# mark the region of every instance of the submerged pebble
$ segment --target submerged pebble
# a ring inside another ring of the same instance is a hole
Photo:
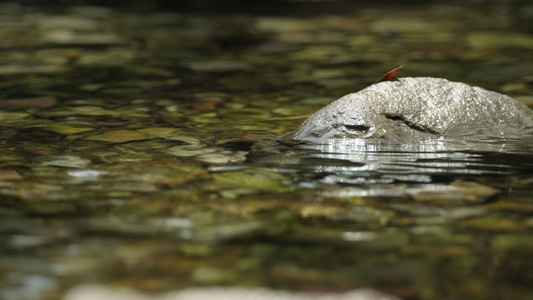
[[[90,160],[81,158],[76,156],[69,156],[63,155],[65,156],[46,156],[36,157],[35,160],[38,163],[43,166],[65,167],[68,168],[84,168],[88,166],[88,165],[92,163]]]
[[[199,72],[219,72],[238,71],[245,70],[249,68],[248,64],[244,62],[234,61],[207,61],[205,62],[194,62],[189,64],[189,67],[193,70]]]
[[[131,130],[116,130],[112,131],[109,131],[101,134],[89,136],[84,139],[88,140],[97,141],[109,143],[111,144],[122,143],[133,141],[143,140],[148,139],[148,136],[140,132]]]
[[[498,194],[499,190],[473,182],[466,182],[458,181],[451,183],[448,187],[443,186],[439,188],[435,187],[435,190],[423,191],[423,190],[412,193],[413,199],[417,201],[429,201],[442,204],[443,205],[452,205],[458,201],[475,202],[481,202],[492,196]]]
[[[38,128],[49,131],[65,135],[72,135],[85,132],[88,131],[94,130],[94,128],[89,127],[85,127],[86,124],[62,124],[57,122],[54,124],[44,125],[40,125],[34,126],[34,128]]]
[[[482,217],[480,218],[475,218],[466,220],[460,223],[460,227],[468,229],[472,229],[481,231],[494,232],[513,232],[521,230],[523,227],[523,223],[512,220],[504,219],[489,217]]]
[[[224,152],[216,153],[200,154],[197,158],[197,160],[208,163],[215,164],[221,164],[238,163],[246,161],[246,156],[247,152],[241,151],[234,152],[226,151],[222,151]]]
[[[43,97],[28,98],[16,99],[3,99],[0,102],[0,109],[6,109],[11,110],[16,109],[39,108],[46,108],[53,107],[57,102],[56,98],[52,97],[43,96]]]
[[[203,155],[207,153],[212,153],[217,151],[217,149],[213,148],[207,148],[203,146],[199,145],[181,145],[183,146],[178,146],[172,147],[166,150],[166,152],[172,155],[183,157],[192,157],[194,156]]]
[[[94,170],[81,170],[79,171],[72,171],[68,172],[69,175],[79,180],[88,181],[93,181],[98,179],[102,174],[100,171]]]
[[[18,180],[22,179],[22,177],[17,171],[13,170],[0,170],[0,180]]]
[[[369,289],[352,290],[342,293],[315,293],[293,292],[256,288],[257,289],[237,288],[209,287],[190,289],[166,293],[159,296],[149,296],[144,294],[132,292],[121,292],[103,286],[86,284],[74,287],[61,299],[66,300],[86,300],[98,298],[100,299],[119,300],[133,299],[137,300],[154,299],[194,300],[218,298],[240,300],[327,300],[399,300],[399,298],[375,290]]]

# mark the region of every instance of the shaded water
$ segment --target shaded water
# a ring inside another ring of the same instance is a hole
[[[504,92],[529,105],[533,102],[533,38],[530,25],[531,7],[522,2],[488,2],[483,4],[364,7],[340,1],[331,6],[327,2],[291,4],[292,12],[281,15],[137,12],[101,7],[71,7],[49,10],[2,3],[0,11],[0,108],[0,297],[4,299],[58,299],[68,290],[87,283],[156,293],[192,287],[219,286],[262,287],[309,292],[338,292],[367,287],[406,299],[533,299],[533,231],[533,160],[531,134],[474,140],[429,140],[416,146],[356,140],[328,145],[267,143],[266,152],[248,154],[251,145],[295,129],[307,116],[336,98],[363,88],[394,67],[405,63],[405,76],[438,76]]]

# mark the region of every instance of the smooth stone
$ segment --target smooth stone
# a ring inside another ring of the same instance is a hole
[[[65,135],[71,135],[80,133],[93,130],[93,128],[87,127],[76,127],[67,125],[57,124],[50,124],[52,125],[38,126],[34,126],[37,128],[41,128],[48,131],[57,133]]]
[[[178,136],[178,134],[182,133],[183,130],[177,128],[163,127],[153,127],[149,128],[145,128],[137,130],[137,132],[139,132],[149,137],[150,138],[161,138],[165,139],[174,137]],[[183,141],[190,144],[194,144],[198,143],[197,138],[194,143],[186,141]]]
[[[199,72],[219,72],[240,71],[248,69],[250,67],[247,63],[239,61],[224,61],[214,61],[196,62],[192,62],[187,65],[194,71]]]
[[[76,15],[90,18],[95,19],[107,19],[111,18],[114,12],[111,8],[109,8],[101,6],[75,6],[70,9],[70,12],[74,15]]]
[[[238,274],[228,269],[222,269],[207,267],[201,267],[192,271],[191,277],[193,281],[203,284],[224,284],[230,283],[238,279]]]
[[[520,231],[524,227],[522,223],[512,220],[502,218],[488,217],[481,217],[465,220],[458,225],[462,228],[491,232],[509,232]]]
[[[17,180],[21,180],[22,178],[22,176],[15,170],[0,170],[0,180],[3,181],[8,180],[6,181]]]
[[[499,190],[473,182],[468,182],[456,181],[447,186],[443,186],[441,187],[435,186],[435,189],[421,189],[411,194],[412,197],[415,201],[446,204],[450,205],[454,203],[472,202],[475,203],[481,202],[490,197],[499,193]]]
[[[466,37],[466,44],[470,47],[476,49],[488,49],[507,48],[512,47],[533,50],[533,37],[530,35],[522,33],[496,32],[473,32]]]
[[[158,300],[192,300],[215,299],[252,300],[400,300],[399,298],[371,289],[366,288],[348,291],[343,293],[328,293],[294,292],[260,288],[213,287],[209,287],[193,288],[169,292],[159,295],[148,295],[133,291],[119,291],[101,285],[91,284],[80,284],[72,288],[64,294],[62,300],[88,300],[97,299],[120,300],[145,300],[149,299]]]
[[[99,52],[85,53],[76,60],[76,64],[83,66],[93,66],[97,65],[104,66],[122,66],[135,58],[136,54],[132,51],[128,49],[120,48],[113,48],[103,52]],[[79,43],[86,43],[90,41],[86,40]],[[96,36],[91,37],[96,39],[99,37],[95,35]],[[104,40],[98,41],[104,43]]]
[[[40,29],[61,28],[65,28],[82,31],[94,31],[98,30],[98,22],[94,20],[74,15],[65,15],[61,16],[54,16],[42,17],[35,21]]]
[[[131,141],[145,140],[148,139],[148,136],[140,132],[135,131],[131,130],[112,130],[114,131],[109,131],[101,134],[90,136],[84,139],[88,140],[99,141],[113,144],[116,143],[123,143]]]
[[[294,19],[277,17],[262,17],[257,20],[256,26],[259,30],[283,33],[290,32],[298,32],[319,29],[319,24],[313,20]]]
[[[219,153],[214,153],[202,154],[197,157],[197,160],[207,163],[214,164],[220,164],[237,163],[245,161],[246,157],[246,152],[242,151],[232,152],[227,151]]]
[[[172,155],[182,157],[189,157],[196,156],[208,153],[216,152],[216,149],[210,148],[206,148],[200,145],[196,145],[192,144],[194,145],[185,145],[177,146],[169,148],[166,152]]]
[[[20,121],[18,120],[24,119],[28,119],[32,116],[30,114],[22,112],[0,112],[0,121],[5,122]]]
[[[19,109],[36,108],[47,108],[55,106],[57,101],[55,97],[44,96],[40,97],[27,98],[15,99],[3,99],[0,103],[0,109],[10,109],[15,110]]]
[[[27,274],[20,272],[5,272],[4,278],[8,278],[9,284],[2,288],[0,295],[3,299],[9,300],[14,299],[40,299],[51,293],[58,288],[58,284],[57,279],[50,276],[35,274]]]
[[[77,156],[70,156],[66,155],[64,156],[46,156],[36,157],[36,161],[37,161],[43,166],[65,167],[68,168],[83,168],[87,166],[93,162],[87,159],[83,159]]]
[[[78,170],[76,171],[72,171],[68,172],[68,175],[78,180],[83,181],[95,181],[101,177],[102,173],[102,172],[95,170]]]
[[[392,32],[399,33],[429,33],[433,34],[438,31],[437,26],[433,23],[431,23],[422,19],[406,18],[381,18],[376,21],[370,25],[370,30],[374,32],[383,33],[388,33]]]
[[[80,33],[70,29],[60,28],[54,28],[43,33],[41,37],[41,42],[44,43],[64,45],[116,45],[122,43],[122,41],[120,37],[114,34],[108,33]]]
[[[416,141],[426,137],[445,136],[473,136],[484,133],[494,133],[499,135],[508,129],[514,133],[520,132],[529,126],[533,126],[533,111],[523,104],[507,96],[478,87],[473,87],[463,83],[449,81],[445,79],[426,77],[419,78],[402,78],[396,81],[387,81],[374,84],[358,92],[347,95],[321,109],[304,122],[296,132],[282,136],[286,138],[300,140],[317,140],[361,138],[365,139],[376,138],[389,139],[399,141],[412,140]]]
[[[528,234],[508,234],[506,235],[500,235],[494,238],[491,243],[491,247],[495,252],[500,253],[510,252],[513,250],[518,250],[522,252],[530,252],[533,248],[533,238]]]
[[[64,73],[70,70],[67,66],[53,65],[2,65],[0,68],[0,75],[6,75],[29,74],[53,74]]]

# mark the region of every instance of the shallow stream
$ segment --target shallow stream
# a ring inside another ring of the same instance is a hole
[[[339,97],[364,88],[395,67],[404,65],[401,76],[435,76],[479,86],[506,94],[532,107],[533,103],[533,6],[526,1],[483,1],[431,4],[361,6],[355,1],[280,1],[269,12],[209,8],[210,1],[200,1],[205,7],[152,8],[81,6],[51,8],[0,2],[0,270],[0,299],[61,299],[65,292],[88,283],[111,290],[132,290],[152,295],[194,287],[228,286],[319,293],[338,293],[366,287],[405,299],[533,299],[533,134],[447,142],[438,139],[415,145],[354,140],[332,145],[277,145],[269,153],[248,154],[253,144],[292,130],[316,110]]]

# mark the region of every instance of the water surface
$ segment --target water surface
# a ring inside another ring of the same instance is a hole
[[[340,292],[367,287],[406,299],[532,299],[533,262],[533,169],[532,144],[529,133],[449,142],[437,139],[418,144],[392,144],[381,141],[347,141],[326,145],[278,145],[252,159],[250,145],[295,129],[309,115],[331,101],[369,85],[386,72],[403,64],[404,76],[434,76],[457,80],[505,93],[529,105],[533,104],[533,42],[526,3],[440,4],[362,6],[348,1],[290,3],[291,9],[249,13],[211,10],[137,10],[133,8],[80,6],[50,9],[3,2],[0,6],[0,212],[0,299],[58,299],[68,290],[90,282],[111,289],[130,289],[155,294],[187,288],[212,286],[261,287],[304,292]]]

